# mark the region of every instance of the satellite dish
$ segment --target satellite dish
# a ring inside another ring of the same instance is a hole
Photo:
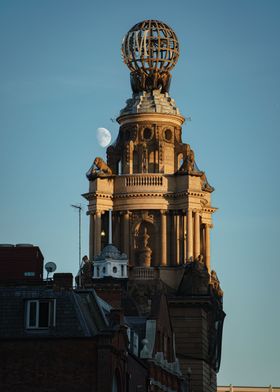
[[[53,262],[48,262],[47,264],[46,262],[45,269],[46,270],[48,274],[54,272],[56,269],[57,268],[55,263]]]

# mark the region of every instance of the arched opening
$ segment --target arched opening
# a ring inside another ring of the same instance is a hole
[[[158,160],[158,150],[153,148],[152,149],[149,154],[148,172],[151,173],[158,173],[159,169]]]
[[[135,253],[136,265],[144,267],[149,267],[154,265],[154,260],[156,260],[156,245],[155,232],[155,228],[153,224],[147,221],[143,221],[139,223],[135,230],[134,236],[135,238]]]
[[[183,154],[181,153],[180,152],[177,156],[177,169],[179,170],[182,165],[184,161]]]
[[[120,159],[117,163],[117,168],[118,166],[117,172],[120,176],[122,173],[122,163]]]
[[[134,174],[139,173],[139,158],[138,153],[135,149],[133,152],[133,172]]]

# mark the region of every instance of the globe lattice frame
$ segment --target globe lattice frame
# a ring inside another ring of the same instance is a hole
[[[145,20],[132,27],[124,37],[122,45],[122,54],[124,62],[131,71],[131,84],[134,92],[147,91],[160,88],[163,93],[169,90],[170,80],[171,76],[169,72],[177,63],[179,56],[179,43],[176,34],[169,26],[162,22],[155,20]]]

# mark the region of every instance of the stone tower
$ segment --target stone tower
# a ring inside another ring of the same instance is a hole
[[[140,315],[149,315],[151,299],[159,290],[167,293],[178,357],[182,370],[186,377],[191,377],[191,389],[196,392],[216,390],[216,376],[220,363],[222,328],[224,316],[222,305],[222,293],[216,273],[210,269],[210,233],[212,226],[212,215],[216,210],[211,204],[211,194],[214,189],[208,182],[205,172],[198,169],[194,153],[189,144],[182,142],[182,127],[184,120],[174,100],[169,95],[171,76],[170,71],[175,65],[179,56],[179,44],[175,33],[164,23],[152,20],[146,20],[134,26],[125,36],[122,46],[123,59],[130,70],[131,85],[133,93],[117,119],[120,127],[117,139],[107,150],[107,163],[98,157],[87,174],[89,181],[89,192],[83,196],[88,200],[88,213],[90,217],[90,260],[94,260],[109,241],[109,217],[112,210],[112,243],[129,257],[127,294],[133,299]]]

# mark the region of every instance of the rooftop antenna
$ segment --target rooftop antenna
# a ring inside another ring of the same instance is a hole
[[[47,272],[47,280],[48,282],[49,273],[51,273],[55,271],[56,269],[57,268],[55,263],[53,262],[49,262],[45,264],[45,269]]]
[[[79,265],[78,276],[78,282],[80,288],[81,286],[81,214],[82,208],[81,204],[76,204],[78,205],[71,204],[71,207],[78,209],[79,217],[79,260],[78,267]]]

